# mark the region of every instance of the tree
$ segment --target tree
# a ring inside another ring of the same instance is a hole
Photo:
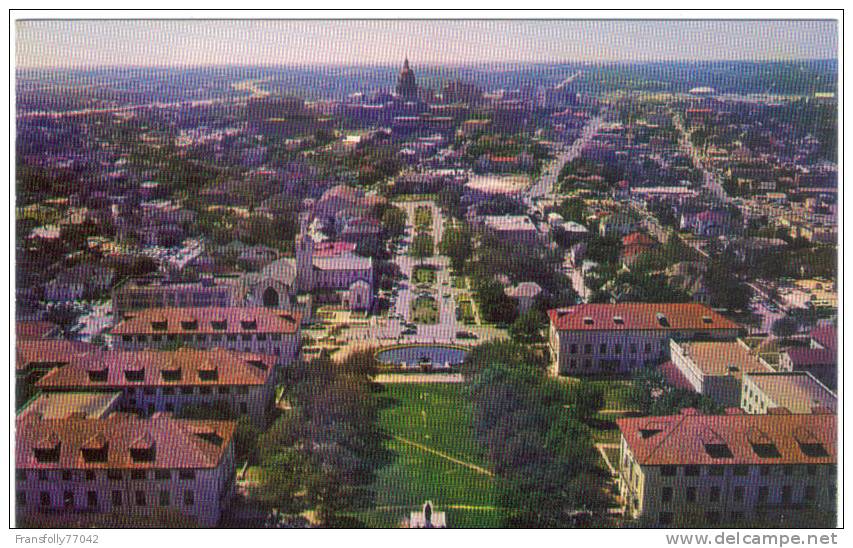
[[[510,326],[509,331],[511,338],[520,343],[530,344],[542,342],[544,340],[542,336],[541,331],[544,325],[544,319],[540,311],[532,309],[520,315]]]
[[[439,247],[440,253],[449,257],[451,261],[451,265],[456,272],[461,272],[473,253],[473,247],[471,233],[465,226],[447,228],[444,232]]]
[[[492,278],[477,278],[473,280],[474,296],[478,304],[481,314],[487,321],[497,323],[510,323],[515,319],[517,311],[515,302],[506,295],[502,285],[496,280]]]
[[[298,492],[302,489],[303,474],[305,469],[304,457],[294,448],[285,448],[268,457],[261,465],[258,484],[250,488],[250,497],[267,508],[278,510],[285,513],[294,513],[302,510],[303,506],[298,496]]]
[[[611,236],[607,237],[602,237],[594,236],[588,241],[585,256],[590,260],[604,264],[613,264],[617,262],[620,254],[622,245],[619,239]]]
[[[556,210],[565,220],[582,224],[586,222],[585,216],[586,208],[584,200],[580,198],[567,198],[561,202],[559,206]]]
[[[780,338],[788,338],[796,335],[799,329],[799,324],[796,319],[789,317],[783,317],[774,321],[771,327],[771,330],[774,335]]]
[[[569,395],[570,406],[574,415],[582,422],[589,422],[597,413],[603,409],[606,402],[603,388],[586,380],[583,380],[570,390]]]
[[[427,233],[418,233],[413,239],[410,250],[411,255],[421,260],[432,256],[434,252],[434,245],[432,235]]]
[[[405,211],[398,207],[392,206],[388,206],[382,214],[381,221],[385,233],[390,237],[399,237],[404,233],[406,224],[406,215]]]

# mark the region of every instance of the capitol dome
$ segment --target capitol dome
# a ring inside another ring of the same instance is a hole
[[[405,59],[403,67],[398,78],[396,91],[399,96],[413,99],[417,97],[417,86],[414,72],[410,69],[408,59]]]

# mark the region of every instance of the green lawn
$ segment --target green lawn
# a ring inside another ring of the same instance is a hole
[[[419,284],[431,284],[435,283],[436,279],[436,273],[434,269],[428,267],[422,266],[418,266],[413,270],[412,277],[414,283]]]
[[[387,405],[381,412],[380,423],[391,438],[385,445],[394,455],[391,463],[378,470],[374,487],[376,494],[376,509],[356,514],[369,527],[396,527],[411,511],[420,509],[424,501],[431,500],[439,511],[447,511],[448,527],[495,527],[500,525],[502,517],[500,510],[495,509],[494,481],[492,477],[392,437],[397,436],[473,465],[485,468],[489,466],[483,450],[477,442],[470,421],[472,406],[465,398],[460,385],[394,384],[386,385],[382,398]],[[470,508],[449,508],[449,506],[464,506]]]
[[[422,324],[436,324],[439,319],[439,314],[438,303],[431,297],[421,296],[412,301],[412,317],[414,322]]]
[[[418,206],[414,212],[414,225],[419,230],[429,230],[432,226],[432,211],[430,207],[424,206]]]

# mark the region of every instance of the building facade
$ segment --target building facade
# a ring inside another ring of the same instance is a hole
[[[160,277],[145,277],[133,278],[114,288],[112,295],[113,316],[119,321],[126,312],[151,308],[175,307],[180,308],[203,307],[228,307],[241,306],[245,293],[237,277],[221,277],[207,276],[196,282],[173,281]]]
[[[835,526],[837,467],[836,416],[831,414],[793,415],[748,415],[737,409],[726,415],[700,415],[695,409],[685,409],[680,415],[618,419],[617,424],[621,432],[619,475],[620,492],[626,515],[650,526],[669,527],[711,527],[723,525],[745,526],[763,524],[798,526]],[[819,524],[814,521],[800,524],[801,519],[813,520],[824,519],[827,524]]]
[[[248,416],[257,426],[264,426],[273,404],[275,385],[275,356],[230,351],[220,348],[209,350],[183,348],[175,351],[104,351],[86,354],[70,360],[67,366],[53,370],[35,385],[45,393],[118,391],[122,394],[120,407],[127,411],[135,411],[147,416],[160,412],[180,413],[185,406],[204,406],[225,405],[234,416]]]
[[[161,513],[183,516],[202,527],[216,527],[235,492],[234,422],[224,421],[202,421],[178,420],[164,414],[145,419],[129,414],[116,413],[102,419],[74,417],[59,419],[43,419],[34,414],[16,420],[16,515],[37,524],[41,515],[48,523],[52,514],[105,514],[112,521],[109,526],[122,527],[124,517],[131,524],[147,523]]]
[[[253,307],[233,308],[209,307],[205,308],[153,308],[142,310],[128,316],[112,329],[111,334],[114,349],[119,350],[167,349],[182,346],[201,349],[223,348],[234,351],[275,356],[277,366],[289,365],[297,359],[301,334],[299,313]]]
[[[705,306],[697,303],[622,303],[618,304],[586,304],[560,309],[549,310],[549,345],[555,374],[585,375],[603,373],[629,372],[648,364],[659,363],[670,357],[669,340],[735,340],[739,332],[739,326]]]

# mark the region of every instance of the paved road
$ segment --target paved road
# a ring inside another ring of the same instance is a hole
[[[688,137],[688,133],[684,127],[683,122],[680,116],[674,115],[673,118],[674,124],[680,133],[679,142],[682,148],[691,156],[694,166],[702,172],[703,176],[702,186],[712,196],[725,204],[729,203],[731,199],[712,171],[706,168],[702,160],[701,155],[698,150],[693,144]]]
[[[525,193],[525,203],[529,209],[533,207],[533,200],[544,197],[553,193],[560,171],[565,164],[573,160],[579,156],[583,148],[600,129],[603,122],[603,113],[599,115],[591,119],[583,129],[579,138],[569,147],[560,151],[555,159],[551,161],[537,180]]]

